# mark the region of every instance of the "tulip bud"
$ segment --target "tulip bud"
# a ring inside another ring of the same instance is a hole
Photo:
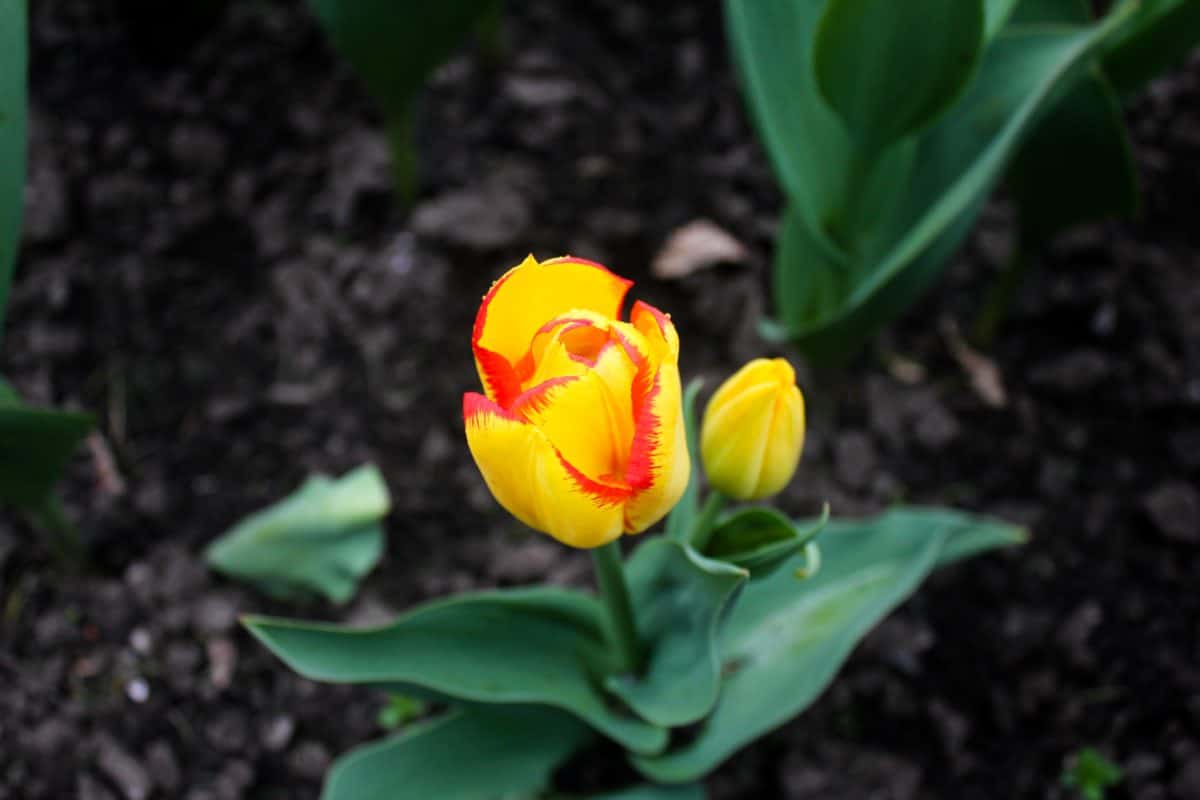
[[[716,490],[737,500],[758,500],[777,493],[789,482],[797,467],[802,449],[805,425],[804,400],[795,382],[795,371],[785,359],[760,359],[749,362],[719,387],[708,404],[702,423],[700,448],[703,464],[710,483]]]

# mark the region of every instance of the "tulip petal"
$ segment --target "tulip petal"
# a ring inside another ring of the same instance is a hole
[[[677,364],[680,345],[678,335],[669,315],[651,305],[639,300],[633,306],[630,316],[631,323],[656,350],[659,355],[658,360]]]
[[[691,471],[682,401],[681,386],[678,368],[674,363],[662,363],[651,376],[640,375],[634,389],[635,430],[626,481],[638,491],[626,504],[624,524],[626,533],[642,532],[657,522],[677,503],[687,487]]]
[[[477,367],[489,397],[505,408],[518,393],[520,383],[516,368],[529,351],[532,338],[545,323],[573,309],[591,311],[613,320],[619,315],[627,290],[633,283],[615,275],[602,266],[586,260],[567,257],[538,262],[531,255],[494,283],[484,298],[476,318],[472,338]]]
[[[590,479],[569,463],[541,431],[482,395],[468,392],[463,398],[463,411],[469,448],[490,490],[503,507],[530,527],[548,534],[570,546],[585,548],[596,547],[617,538],[623,530],[622,502],[609,496],[609,488]]]
[[[760,481],[778,387],[769,383],[760,383],[746,387],[738,383],[731,391],[714,393],[702,428],[701,445],[703,463],[712,483],[723,487],[723,491],[735,497],[751,499],[760,496]]]

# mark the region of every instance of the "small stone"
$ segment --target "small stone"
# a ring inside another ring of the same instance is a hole
[[[281,714],[271,718],[264,723],[261,729],[260,739],[265,749],[272,752],[282,751],[290,742],[295,730],[294,720],[289,715]]]
[[[960,425],[954,416],[932,392],[921,392],[913,398],[912,412],[915,419],[915,434],[918,441],[924,446],[932,450],[939,451],[943,449],[956,439],[960,431]]]
[[[74,731],[70,725],[56,717],[51,717],[44,720],[24,736],[24,745],[31,753],[40,758],[50,759],[62,753],[68,743],[74,740]]]
[[[1179,481],[1170,481],[1159,486],[1142,498],[1142,506],[1155,526],[1163,536],[1173,540],[1189,543],[1200,543],[1200,492],[1190,485]]]
[[[241,800],[254,779],[254,772],[249,763],[241,760],[234,760],[224,767],[213,785],[214,793],[219,800]]]
[[[146,768],[154,785],[169,795],[174,795],[183,783],[183,777],[177,759],[169,743],[163,740],[156,740],[148,746],[145,756]]]
[[[318,780],[323,776],[330,763],[330,755],[322,744],[309,740],[301,743],[289,756],[288,763],[293,773],[302,778],[313,780]]]
[[[244,748],[247,742],[248,723],[244,714],[235,710],[228,710],[221,713],[205,726],[205,736],[209,743],[219,751],[232,754],[240,753]]]
[[[524,76],[518,75],[508,79],[505,84],[505,91],[517,104],[529,108],[541,108],[562,105],[574,99],[578,94],[578,88],[574,82],[564,78],[552,76]]]
[[[193,625],[199,633],[212,635],[225,633],[231,630],[237,622],[237,608],[235,604],[227,595],[219,593],[210,593],[202,598],[196,606],[193,615]]]
[[[1062,624],[1058,633],[1058,642],[1078,667],[1087,668],[1094,664],[1095,656],[1088,642],[1093,631],[1103,622],[1104,612],[1100,605],[1094,601],[1089,600],[1079,605]]]
[[[127,752],[114,740],[106,736],[100,736],[97,745],[97,766],[110,780],[119,787],[122,794],[127,800],[145,800],[150,794],[152,786],[149,775],[139,762]]]
[[[210,679],[214,687],[218,689],[224,689],[230,686],[235,671],[237,660],[237,650],[232,640],[223,637],[208,641],[206,647],[210,669]]]
[[[125,686],[126,695],[133,703],[138,704],[144,703],[150,697],[150,691],[149,686],[145,680],[141,678],[136,678],[129,681]]]
[[[145,628],[136,628],[129,634],[129,643],[131,648],[140,655],[144,656],[150,654],[152,647],[152,639],[150,634]]]

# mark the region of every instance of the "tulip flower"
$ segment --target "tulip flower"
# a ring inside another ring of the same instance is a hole
[[[628,323],[618,318],[631,283],[598,264],[569,256],[539,262],[531,256],[496,281],[482,301],[473,330],[472,347],[485,394],[465,393],[463,407],[469,448],[489,488],[501,505],[524,523],[573,547],[596,548],[626,533],[642,532],[663,517],[676,503],[686,487],[690,469],[682,407],[678,362],[679,340],[669,316],[641,301],[633,305]]]
[[[785,359],[759,359],[750,361],[720,386],[710,400],[703,419],[700,442],[702,461],[710,483],[718,492],[738,500],[758,500],[778,493],[792,478],[800,459],[805,429],[804,400],[795,382],[795,371]]]

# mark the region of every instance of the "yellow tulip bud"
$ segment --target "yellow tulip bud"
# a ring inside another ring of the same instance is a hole
[[[795,371],[785,359],[760,359],[749,362],[719,387],[708,404],[703,420],[700,445],[702,461],[710,483],[716,490],[737,500],[757,500],[776,494],[791,480],[799,462],[804,438],[805,418],[803,397],[795,382]]]
[[[532,256],[499,279],[484,298],[476,319],[471,343],[485,394],[470,392],[464,396],[464,419],[469,447],[493,495],[510,513],[534,528],[576,548],[593,548],[652,526],[674,506],[687,486],[690,471],[678,368],[679,340],[669,315],[639,300],[631,308],[629,322],[618,319],[630,282],[587,260],[565,257],[538,263]]]

